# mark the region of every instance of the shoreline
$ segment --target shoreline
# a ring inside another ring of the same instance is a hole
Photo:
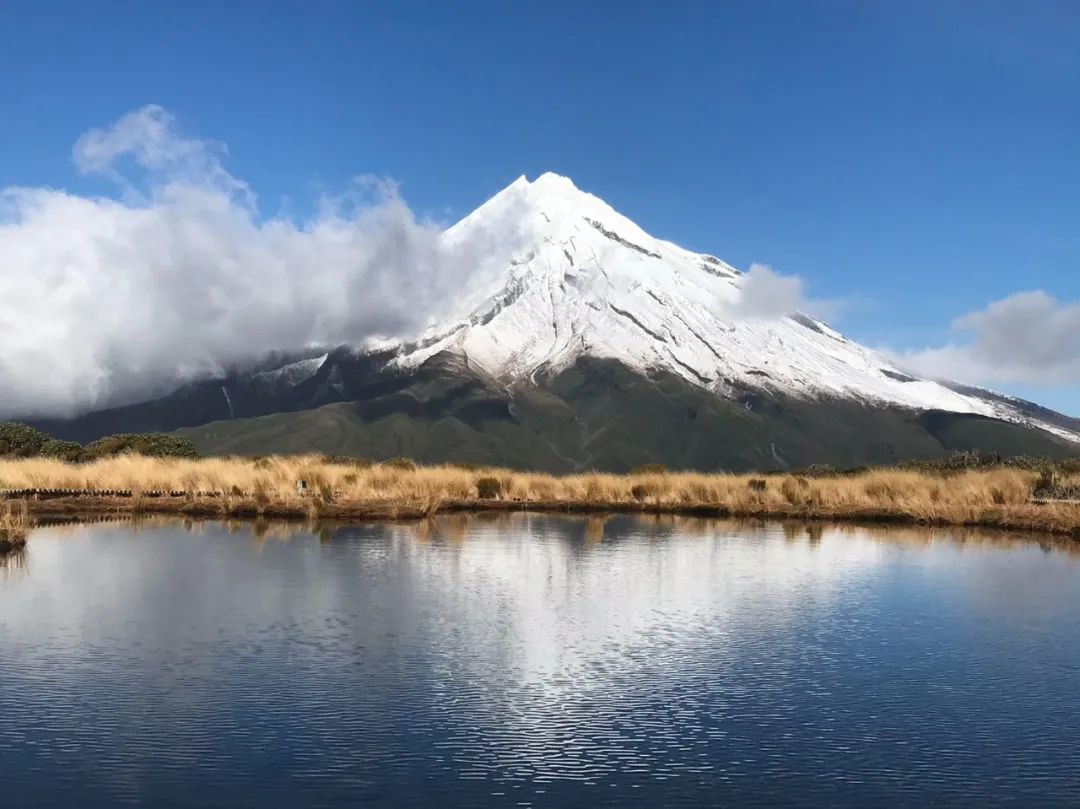
[[[32,518],[56,519],[149,516],[170,516],[206,519],[353,521],[417,521],[448,513],[505,513],[522,512],[579,514],[625,514],[681,516],[721,519],[753,519],[852,524],[978,528],[1039,533],[1080,539],[1080,503],[1032,503],[1025,505],[986,507],[962,519],[923,515],[884,506],[831,509],[763,504],[759,507],[734,508],[720,503],[642,503],[635,501],[596,502],[565,500],[454,499],[429,501],[368,501],[321,503],[315,500],[259,504],[253,498],[224,495],[198,497],[174,496],[119,496],[82,492],[66,496],[13,496],[0,492],[0,500],[24,506]]]
[[[16,536],[36,518],[137,514],[215,518],[335,520],[417,520],[448,512],[537,512],[579,514],[619,513],[881,524],[974,527],[1039,532],[1080,539],[1080,467],[1027,469],[1004,466],[954,470],[870,469],[847,475],[797,473],[766,475],[682,472],[651,468],[625,474],[589,473],[559,476],[502,469],[455,466],[418,466],[407,458],[379,463],[318,455],[188,459],[123,455],[87,463],[69,463],[46,459],[0,459],[0,535]]]

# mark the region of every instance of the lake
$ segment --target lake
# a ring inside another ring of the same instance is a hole
[[[955,530],[807,526],[625,516],[584,518],[519,515],[446,516],[421,524],[380,524],[307,530],[300,525],[155,522],[44,527],[32,534],[27,552],[0,567],[0,803],[4,806],[442,806],[625,807],[835,805],[1080,805],[1080,542]]]

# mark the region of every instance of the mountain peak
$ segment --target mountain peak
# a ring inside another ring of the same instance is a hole
[[[531,220],[542,218],[550,225],[553,214],[564,214],[566,209],[577,207],[572,204],[573,197],[597,199],[579,190],[570,179],[551,172],[547,172],[530,181],[524,174],[490,198],[448,230],[450,237],[455,238],[474,227],[479,227],[488,230],[499,227],[520,229],[536,223]]]
[[[571,178],[549,171],[540,175],[529,184],[535,189],[540,190],[579,191]]]
[[[530,181],[525,173],[521,175],[504,190],[514,189],[518,190],[529,189],[537,190],[544,189],[579,190],[570,178],[556,173],[548,171],[541,174],[534,180]]]
[[[657,252],[660,243],[632,221],[620,214],[602,199],[580,188],[568,177],[552,172],[546,172],[531,180],[522,175],[454,226],[450,233],[461,233],[477,226],[490,231],[498,223],[530,236],[534,244],[567,239],[584,225],[601,233],[619,234],[623,239],[646,245],[646,252]]]
[[[544,172],[531,181],[523,174],[478,209],[479,211],[492,206],[492,202],[504,206],[511,205],[519,209],[535,208],[546,214],[549,221],[557,217],[562,217],[587,208],[604,210],[608,213],[615,213],[603,200],[581,189],[568,177],[552,172]]]
[[[521,176],[448,231],[451,238],[480,234],[487,243],[515,246],[495,263],[504,262],[501,273],[473,288],[456,320],[439,324],[399,349],[396,365],[412,369],[441,351],[455,351],[506,384],[537,379],[538,372],[558,372],[584,356],[615,360],[641,373],[668,372],[721,396],[734,397],[756,390],[811,398],[824,396],[896,404],[913,408],[996,415],[1000,407],[929,380],[916,379],[894,367],[888,360],[807,316],[796,314],[770,319],[742,313],[746,276],[711,255],[695,253],[654,237],[598,197],[578,188],[569,178],[548,171],[533,180]]]

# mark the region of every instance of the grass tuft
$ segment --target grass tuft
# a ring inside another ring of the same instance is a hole
[[[24,547],[32,525],[32,519],[29,511],[29,507],[26,501],[4,503],[0,511],[0,554],[6,554]]]

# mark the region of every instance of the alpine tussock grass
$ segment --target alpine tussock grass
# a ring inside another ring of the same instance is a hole
[[[873,469],[854,475],[830,476],[712,474],[650,470],[627,474],[586,473],[562,476],[497,469],[454,466],[418,466],[400,462],[380,464],[315,455],[196,459],[160,458],[124,455],[76,465],[52,459],[0,460],[0,490],[130,490],[133,508],[151,510],[160,507],[143,495],[159,492],[183,492],[188,501],[214,494],[239,508],[311,514],[332,507],[339,512],[372,504],[416,505],[429,514],[440,508],[543,508],[646,510],[749,516],[888,520],[965,525],[994,525],[1080,533],[1080,506],[1070,503],[1036,503],[1031,496],[1041,480],[1039,472],[1010,468],[961,471],[947,476],[917,470]],[[1080,491],[1080,474],[1057,478],[1060,488]],[[297,481],[306,481],[304,491],[297,491]]]
[[[27,504],[23,502],[9,503],[0,504],[0,554],[7,553],[24,545],[31,528],[32,521]]]

